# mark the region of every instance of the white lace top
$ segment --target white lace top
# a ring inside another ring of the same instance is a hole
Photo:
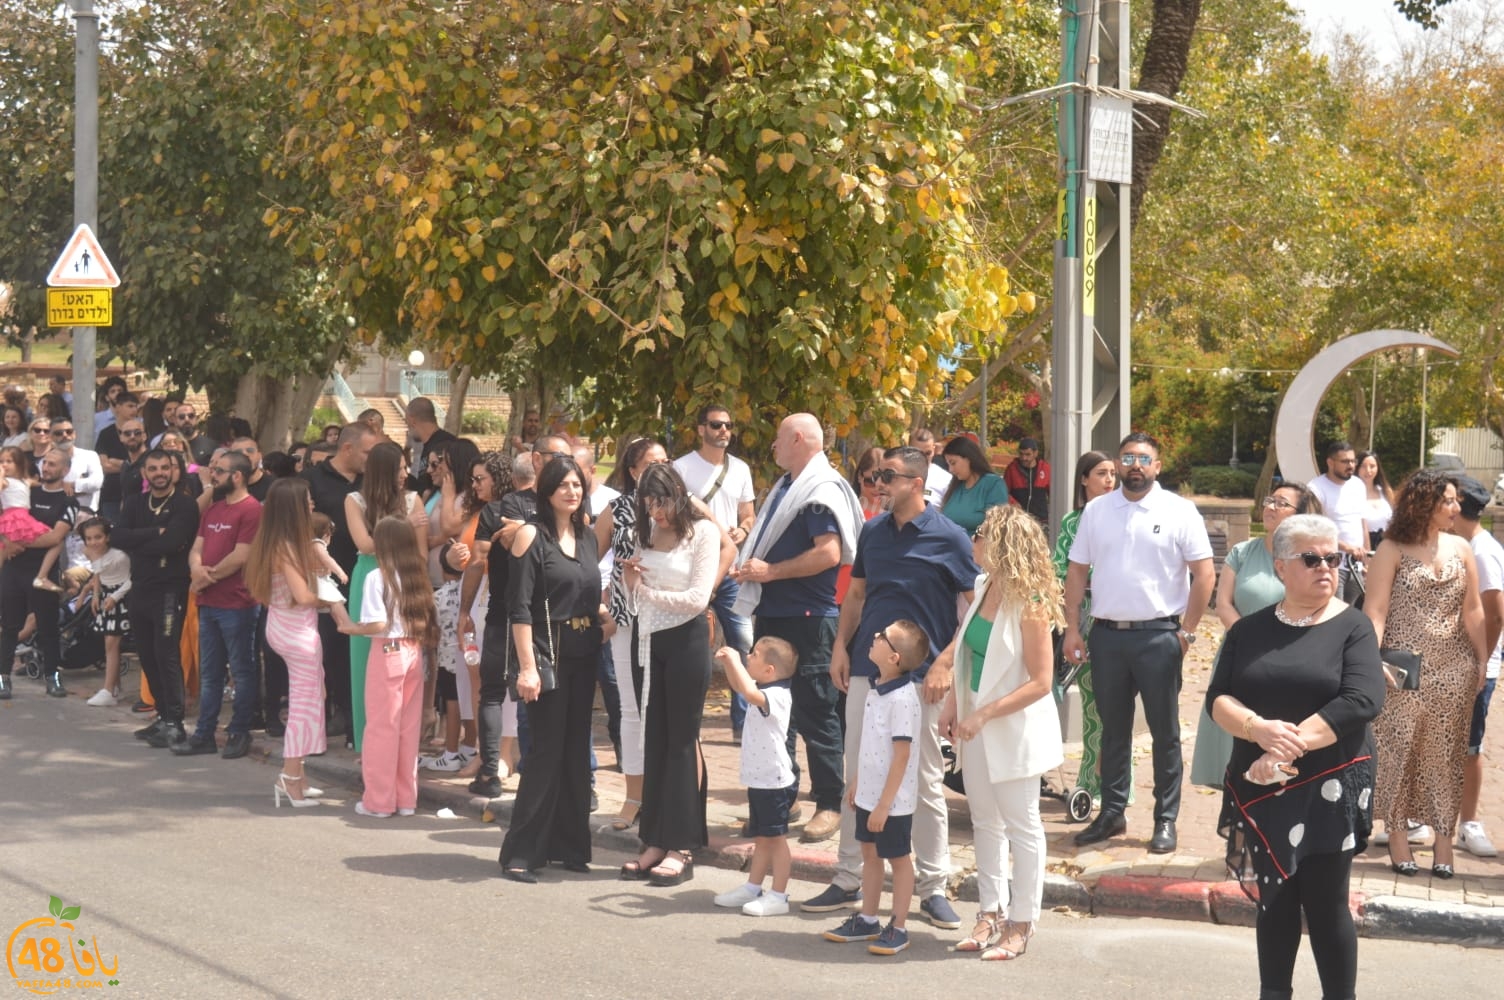
[[[695,521],[691,531],[673,550],[664,551],[648,547],[639,548],[637,552],[643,568],[643,580],[628,596],[628,611],[638,616],[639,634],[643,635],[676,627],[705,612],[713,593],[719,554],[719,531],[709,521]]]

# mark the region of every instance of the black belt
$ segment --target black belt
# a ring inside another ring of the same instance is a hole
[[[1097,625],[1116,630],[1155,630],[1166,631],[1180,629],[1180,616],[1167,616],[1148,620],[1130,621],[1110,620],[1096,617],[1093,622]]]

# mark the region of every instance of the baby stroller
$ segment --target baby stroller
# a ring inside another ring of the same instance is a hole
[[[94,614],[87,602],[79,602],[76,608],[65,602],[61,605],[59,627],[60,669],[69,671],[103,667],[105,660],[104,636],[94,629]],[[41,654],[33,642],[18,647],[17,652],[26,676],[36,680],[42,677],[43,667]]]
[[[1056,789],[1047,778],[1041,779],[1041,796],[1052,798],[1065,804],[1069,818],[1075,822],[1083,822],[1089,818],[1094,806],[1092,794],[1078,784],[1067,789],[1063,767],[1055,769],[1060,791]],[[1068,692],[1075,683],[1083,667],[1083,663],[1066,663],[1060,652],[1060,640],[1064,637],[1056,635],[1055,678],[1052,688],[1059,712],[1063,736],[1069,732],[1070,726]]]

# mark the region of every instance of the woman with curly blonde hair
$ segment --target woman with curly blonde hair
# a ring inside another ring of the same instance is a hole
[[[1041,775],[1064,761],[1061,731],[1051,694],[1053,653],[1051,631],[1064,626],[1061,591],[1044,533],[1037,522],[1021,508],[1005,504],[988,510],[973,539],[975,558],[984,571],[976,583],[975,596],[947,653],[955,657],[954,683],[939,722],[940,732],[954,743],[973,821],[981,912],[971,933],[957,944],[956,951],[979,953],[983,961],[1010,960],[1023,955],[1041,912],[1046,841],[1038,805]],[[1009,848],[1015,853],[1009,887]]]

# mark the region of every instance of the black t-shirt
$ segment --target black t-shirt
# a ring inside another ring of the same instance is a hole
[[[503,519],[529,523],[535,518],[538,497],[533,489],[527,489],[510,493],[485,505],[481,513],[477,529],[477,538],[490,538],[501,528]],[[487,625],[505,624],[509,621],[507,595],[512,557],[497,541],[492,543],[488,558],[488,578],[491,597],[487,615]]]
[[[352,480],[347,479],[326,462],[304,469],[301,475],[308,482],[315,510],[330,517],[335,529],[328,549],[338,565],[348,574],[353,570],[359,552],[349,532],[345,512],[345,499],[349,494],[360,490],[363,477],[358,475]]]
[[[125,461],[129,455],[119,436],[118,428],[112,424],[100,430],[96,437],[94,449],[101,457]],[[98,499],[100,503],[112,502],[119,503],[123,495],[123,487],[120,473],[106,473]]]
[[[247,492],[260,503],[264,504],[275,477],[263,471],[260,479],[247,484]]]
[[[143,469],[147,449],[143,449],[140,455],[134,461],[127,455],[121,456],[122,466],[121,471],[113,476],[106,474],[106,488],[104,492],[108,493],[109,484],[112,479],[118,481],[120,498],[123,504],[124,499],[142,493],[144,480]]]
[[[78,522],[79,507],[76,499],[62,490],[50,491],[39,485],[32,487],[30,513],[37,520],[50,529],[65,520],[70,526]],[[7,567],[14,565],[16,570],[23,573],[29,578],[34,578],[41,568],[47,549],[43,548],[27,548],[6,563]],[[53,579],[57,580],[59,571],[66,567],[66,559],[60,559],[54,568]]]

